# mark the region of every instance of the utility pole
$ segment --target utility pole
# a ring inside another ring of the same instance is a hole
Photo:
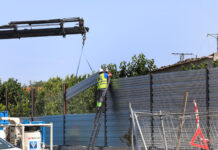
[[[218,34],[207,34],[207,37],[210,36],[214,38],[216,38],[217,44],[217,54],[218,52]]]
[[[193,55],[193,53],[171,53],[174,55],[180,55],[180,62],[183,61],[184,61],[184,56],[187,55]]]

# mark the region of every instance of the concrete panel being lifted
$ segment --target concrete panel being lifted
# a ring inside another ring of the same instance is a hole
[[[84,91],[90,87],[96,84],[97,83],[98,73],[96,73],[94,74],[88,78],[82,81],[68,89],[66,93],[66,99],[68,100],[80,93]]]

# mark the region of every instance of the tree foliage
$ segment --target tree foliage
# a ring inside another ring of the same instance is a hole
[[[209,68],[209,65],[211,68],[211,64],[210,66],[207,62],[203,62],[197,65],[192,64],[194,63],[189,64],[191,65],[187,67],[183,66],[181,66],[184,71],[190,70],[194,70],[203,69]],[[218,60],[217,60],[212,63],[212,67],[218,67]]]
[[[53,115],[58,115],[63,113],[63,83],[65,83],[68,88],[75,85],[81,81],[89,77],[89,74],[78,76],[73,75],[67,76],[63,79],[59,77],[55,77],[51,78],[47,81],[30,82],[28,86],[23,86],[19,83],[17,79],[9,78],[8,81],[2,82],[0,79],[0,111],[5,110],[5,91],[8,90],[9,106],[10,116],[25,116],[30,117],[31,115],[32,100],[31,99],[31,92],[34,88],[35,94],[35,112],[36,116]],[[108,68],[111,73],[113,74],[112,78],[118,78],[135,76],[148,74],[151,71],[156,67],[153,59],[150,60],[146,58],[144,54],[139,54],[137,57],[135,54],[129,62],[123,61],[120,63],[119,67],[115,64],[111,63],[107,65],[106,64],[102,65],[103,69]],[[96,96],[97,90],[96,86],[91,87],[85,91],[79,94],[73,98],[67,101],[67,113],[71,113],[75,114],[82,113],[90,113],[95,111],[96,101]]]
[[[145,75],[152,71],[152,70],[156,68],[156,66],[153,59],[150,60],[146,58],[146,56],[142,53],[138,55],[139,56],[134,55],[131,60],[131,61],[128,62],[124,61],[121,62],[119,68],[120,70],[118,71],[116,64],[112,64],[106,65],[107,64],[102,65],[102,68],[108,68],[111,73],[113,74],[113,78],[131,77],[132,76]]]

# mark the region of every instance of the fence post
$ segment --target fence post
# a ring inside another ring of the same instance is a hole
[[[131,144],[132,150],[134,150],[134,130],[133,132],[134,128],[133,130],[133,124],[131,120],[134,118],[131,116],[131,111],[130,113],[130,125],[131,139]],[[129,103],[129,105],[130,105],[130,104]]]
[[[31,91],[32,107],[32,112],[31,114],[32,122],[35,115],[35,90],[33,87]]]
[[[177,139],[176,150],[179,150],[180,146],[180,142],[181,138],[182,130],[185,119],[185,115],[187,102],[188,98],[188,92],[186,92],[185,95],[184,100],[184,104],[182,112],[182,117],[180,121],[180,126],[179,127]]]
[[[6,111],[9,111],[8,106],[9,99],[8,98],[8,90],[6,89],[5,93],[6,105]]]
[[[133,114],[135,118],[136,123],[138,127],[139,133],[141,137],[142,142],[145,149],[146,150],[148,150],[146,143],[144,138],[143,133],[138,120],[138,115],[137,117],[136,113],[133,113]]]
[[[132,131],[132,133],[133,131],[135,136],[132,135],[132,150],[134,150],[134,144],[133,146],[134,142],[134,136],[135,138],[136,145],[138,149],[139,150],[140,150],[140,146],[138,142],[139,142],[138,137],[136,131],[135,117],[133,111],[131,103],[129,101],[129,108],[131,117],[132,121],[131,119],[132,125],[132,129],[133,127]]]
[[[209,108],[209,103],[210,105],[209,99],[210,101],[209,96],[209,68],[206,68],[206,110],[207,114],[208,114],[206,119],[207,125],[206,132],[208,140],[209,138],[210,140],[210,123]],[[208,143],[208,146],[210,150],[210,143]]]
[[[160,110],[160,121],[163,135],[164,142],[165,146],[165,150],[168,150],[167,142],[166,137],[164,125],[162,112]]]
[[[153,76],[150,72],[149,76],[150,78],[150,113],[152,114],[153,112]],[[153,149],[154,145],[154,121],[153,114],[151,117],[151,146]]]
[[[66,141],[65,136],[67,135],[65,135],[66,121],[66,115],[67,111],[66,106],[66,87],[67,89],[65,82],[63,85],[63,145],[66,145]]]

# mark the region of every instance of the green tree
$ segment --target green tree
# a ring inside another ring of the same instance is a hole
[[[0,84],[0,100],[1,98],[0,111],[6,110],[5,109],[5,99],[6,99],[5,95],[6,89],[8,92],[9,106],[10,116],[29,116],[28,103],[28,94],[23,88],[21,85],[21,83],[19,83],[17,79],[9,78],[8,81],[6,81]]]
[[[62,114],[63,108],[63,83],[65,83],[68,88],[73,86],[82,81],[90,76],[90,74],[83,75],[79,76],[72,75],[68,76],[64,79],[57,77],[51,78],[47,81],[30,82],[30,86],[21,86],[21,83],[18,82],[17,79],[10,78],[6,81],[2,83],[0,79],[0,111],[5,109],[5,91],[8,90],[10,116],[31,116],[31,93],[30,89],[35,89],[35,113],[37,116],[50,115],[55,115]],[[147,59],[144,54],[139,54],[137,57],[135,54],[129,62],[123,61],[120,64],[118,68],[116,64],[111,63],[107,65],[105,64],[101,66],[105,69],[108,68],[111,73],[113,74],[112,78],[128,77],[147,74],[151,71],[156,67],[153,59]],[[95,85],[71,99],[67,101],[68,113],[89,113],[95,111],[96,101],[96,85]]]
[[[8,81],[3,83],[3,88],[5,92],[6,88],[8,91],[8,95],[10,102],[10,104],[17,105],[18,103],[22,98],[23,90],[21,86],[21,82],[20,84],[17,79],[11,78],[9,78]]]
[[[54,78],[50,78],[47,82],[43,82],[40,86],[42,87],[34,87],[36,90],[36,100],[35,104],[36,108],[36,115],[57,115],[62,113],[62,99],[63,101],[62,90],[63,81],[60,77],[56,77]]]
[[[107,68],[108,69],[111,74],[112,72],[112,78],[119,78],[119,71],[117,69],[117,65],[115,64],[109,63],[111,64],[107,64],[109,65],[104,64],[100,67],[105,70]]]
[[[127,77],[128,72],[128,68],[127,63],[126,61],[122,61],[120,64],[119,69],[120,67],[119,77],[123,78],[121,77]]]
[[[106,65],[107,64],[102,65],[103,70],[104,69],[108,68],[110,72],[111,72],[113,76],[111,77],[115,78],[124,77],[129,77],[141,75],[145,75],[152,71],[152,70],[156,68],[156,66],[154,60],[155,59],[147,59],[145,55],[142,53],[138,55],[139,56],[134,55],[131,60],[130,62],[122,61],[119,66],[119,69],[121,70],[118,71],[116,64],[112,64]]]
[[[5,104],[5,89],[2,84],[1,79],[0,81],[0,103]]]
[[[184,71],[191,70],[195,70],[208,68],[208,63],[202,62],[204,63],[202,63],[198,65],[194,65],[192,62],[189,67],[188,67],[183,66],[185,65],[181,66],[183,70]]]
[[[96,100],[96,86],[92,86],[94,87],[91,87],[85,91],[79,94],[72,98],[73,99],[68,100],[67,105],[67,112],[70,113],[74,114],[85,113],[91,113],[95,112]]]
[[[156,65],[154,65],[154,60],[152,59],[150,60],[146,58],[144,54],[143,55],[142,53],[137,56],[135,54],[132,58],[132,61],[127,64],[126,67],[127,67],[126,74],[127,77],[142,75],[146,75],[147,74],[151,71],[156,68]],[[124,68],[124,67],[125,66],[121,67]],[[123,64],[125,64],[124,62]]]

